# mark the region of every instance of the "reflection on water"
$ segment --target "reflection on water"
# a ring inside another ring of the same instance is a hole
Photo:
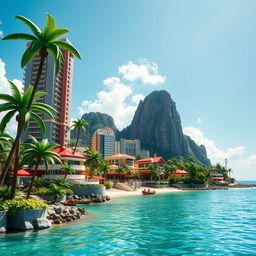
[[[255,211],[256,189],[234,189],[226,191],[198,191],[150,196],[131,197],[119,199],[107,204],[84,206],[90,213],[86,219],[70,224],[60,226],[56,228],[34,232],[8,234],[0,237],[0,249],[1,255],[88,255],[256,255],[256,242],[255,225],[256,219]]]

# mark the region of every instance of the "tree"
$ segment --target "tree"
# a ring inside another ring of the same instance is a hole
[[[41,186],[42,188],[45,183],[45,179],[44,178],[36,177],[34,181],[34,184],[32,184],[36,187],[37,191],[39,191],[39,187],[40,188]]]
[[[26,198],[28,199],[30,196],[31,191],[36,175],[37,177],[37,172],[39,164],[43,163],[47,172],[49,168],[49,164],[62,163],[60,157],[57,153],[51,151],[57,146],[59,145],[55,144],[49,144],[47,139],[44,139],[40,142],[32,136],[28,136],[31,141],[30,143],[25,143],[25,149],[22,154],[23,156],[21,163],[22,166],[26,164],[28,165],[31,170],[33,167],[33,172]]]
[[[90,177],[92,177],[95,173],[96,169],[100,167],[103,161],[103,160],[99,153],[96,152],[91,149],[87,149],[86,152],[85,156],[86,158],[85,165],[89,167]]]
[[[53,203],[55,203],[58,197],[61,197],[65,195],[66,193],[66,192],[65,188],[57,185],[53,183],[53,184],[50,185],[50,188],[48,194],[51,196],[53,196]]]
[[[77,130],[77,137],[74,149],[74,153],[75,152],[77,148],[80,135],[81,128],[85,133],[86,131],[86,130],[85,126],[89,124],[88,123],[82,119],[78,119],[80,118],[77,119],[72,121],[72,123],[73,123],[71,127],[74,129],[72,130]]]
[[[108,163],[109,162],[107,162],[104,160],[103,160],[99,168],[100,168],[100,171],[104,174],[105,178],[106,176],[109,172],[110,171],[110,167]]]
[[[5,131],[0,131],[0,151],[2,151],[6,149],[6,148],[10,148],[12,144],[13,140],[13,138]],[[0,107],[1,109],[1,104]]]
[[[26,109],[33,90],[33,86],[29,86],[27,90],[22,94],[17,87],[13,82],[9,81],[11,88],[12,95],[4,94],[0,94],[0,99],[5,102],[0,105],[0,112],[5,112],[5,114],[1,121],[0,126],[0,132],[3,133],[5,129],[7,124],[14,115],[18,124],[17,127],[17,134],[15,140],[16,140],[19,133],[21,133],[23,125],[26,130],[28,127],[28,122],[30,118],[34,120],[40,127],[42,131],[42,135],[46,133],[45,125],[38,113],[42,113],[48,115],[53,120],[53,113],[57,112],[52,107],[48,105],[43,103],[37,102],[40,98],[46,95],[48,93],[36,93],[30,109],[30,110]],[[12,189],[11,197],[14,198],[15,191],[17,184],[17,173],[19,165],[20,151],[20,139],[18,139],[15,152],[15,158]],[[1,179],[6,177],[4,171],[5,165],[2,172]],[[8,155],[7,161],[11,161]],[[1,186],[1,180],[0,183]]]
[[[130,168],[126,168],[126,175],[130,177],[134,176],[134,173],[132,169]]]
[[[53,182],[55,184],[60,187],[67,188],[71,187],[69,186],[71,185],[67,183],[65,179],[60,177],[56,177]]]
[[[158,179],[159,175],[158,171],[158,167],[156,163],[152,163],[154,164],[149,164],[149,169],[151,172],[151,178],[155,180],[156,179]]]
[[[5,37],[1,40],[25,40],[29,41],[29,46],[26,50],[22,57],[21,62],[21,68],[24,68],[32,59],[35,55],[39,54],[40,58],[40,62],[38,70],[32,92],[25,107],[28,112],[31,108],[35,98],[36,92],[43,68],[44,63],[47,56],[49,52],[52,54],[55,60],[55,71],[56,77],[59,72],[60,68],[60,64],[63,60],[63,55],[60,49],[66,50],[70,52],[75,56],[80,59],[81,58],[79,52],[70,44],[57,39],[70,31],[64,28],[56,28],[56,24],[55,20],[51,15],[47,14],[47,18],[46,25],[43,31],[30,20],[22,16],[16,16],[14,17],[26,24],[32,32],[34,34],[18,33],[12,34]],[[9,167],[10,163],[15,151],[18,147],[19,141],[21,137],[25,124],[24,120],[23,120],[17,130],[16,136],[6,162],[3,168],[2,173],[0,179],[0,185],[2,185]],[[5,122],[8,122],[10,119],[11,113],[5,118]]]
[[[126,172],[125,168],[122,166],[118,166],[117,171],[120,176],[125,176]]]
[[[135,160],[139,160],[143,158],[142,157],[141,154],[137,154],[135,158]]]
[[[169,160],[168,160],[166,164],[164,166],[164,176],[167,180],[170,176],[170,174],[175,172],[177,168],[173,162]]]
[[[67,175],[70,175],[75,172],[74,167],[73,169],[71,165],[68,165],[68,163],[64,163],[60,170],[65,172],[64,181],[66,179]]]

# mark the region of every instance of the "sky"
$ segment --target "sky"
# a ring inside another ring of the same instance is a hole
[[[17,32],[29,32],[25,25],[12,16],[22,15],[30,19],[40,27],[44,27],[46,11],[55,17],[58,27],[66,27],[71,31],[67,36],[72,43],[81,52],[82,60],[75,60],[72,97],[72,118],[76,118],[89,111],[98,111],[112,115],[119,130],[130,124],[139,101],[154,90],[167,90],[175,102],[182,121],[183,131],[198,143],[206,146],[208,156],[212,162],[224,164],[224,159],[228,158],[228,167],[232,168],[234,177],[239,180],[256,180],[256,135],[255,131],[256,121],[255,109],[256,81],[256,35],[255,31],[256,19],[256,0],[216,0],[212,1],[198,0],[101,0],[48,1],[17,0],[5,2],[0,9],[0,37]],[[9,92],[7,78],[16,82],[21,88],[23,77],[23,71],[20,67],[20,60],[25,48],[25,41],[0,41],[0,92]],[[15,130],[15,123],[11,123],[9,130]]]

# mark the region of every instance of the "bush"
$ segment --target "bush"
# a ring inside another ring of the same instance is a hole
[[[15,199],[5,201],[3,207],[7,207],[6,208],[8,211],[8,215],[16,215],[20,210],[24,210],[43,209],[47,209],[48,207],[48,205],[39,200],[32,199],[14,198]]]
[[[162,183],[158,182],[155,182],[155,185],[160,185]]]
[[[38,192],[32,193],[39,196],[44,196],[48,195],[49,189],[45,187],[41,187],[43,188],[39,188]]]
[[[112,184],[108,182],[104,184],[106,188],[107,189],[111,189],[112,188]]]
[[[74,193],[72,189],[64,189],[64,191],[65,195],[71,196],[69,195],[74,195]]]
[[[1,200],[0,203],[0,211],[8,211],[8,208],[6,204],[5,205],[5,201]]]
[[[0,198],[4,200],[9,199],[11,194],[11,186],[4,186],[0,188]]]

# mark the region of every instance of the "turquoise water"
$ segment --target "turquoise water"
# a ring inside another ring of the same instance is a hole
[[[0,237],[0,255],[6,256],[11,255],[48,255],[129,255],[256,255],[256,189],[233,189],[226,191],[197,191],[163,194],[152,196],[129,197],[116,200],[108,204],[88,206],[84,207],[91,213],[88,220],[37,232],[15,233]]]

